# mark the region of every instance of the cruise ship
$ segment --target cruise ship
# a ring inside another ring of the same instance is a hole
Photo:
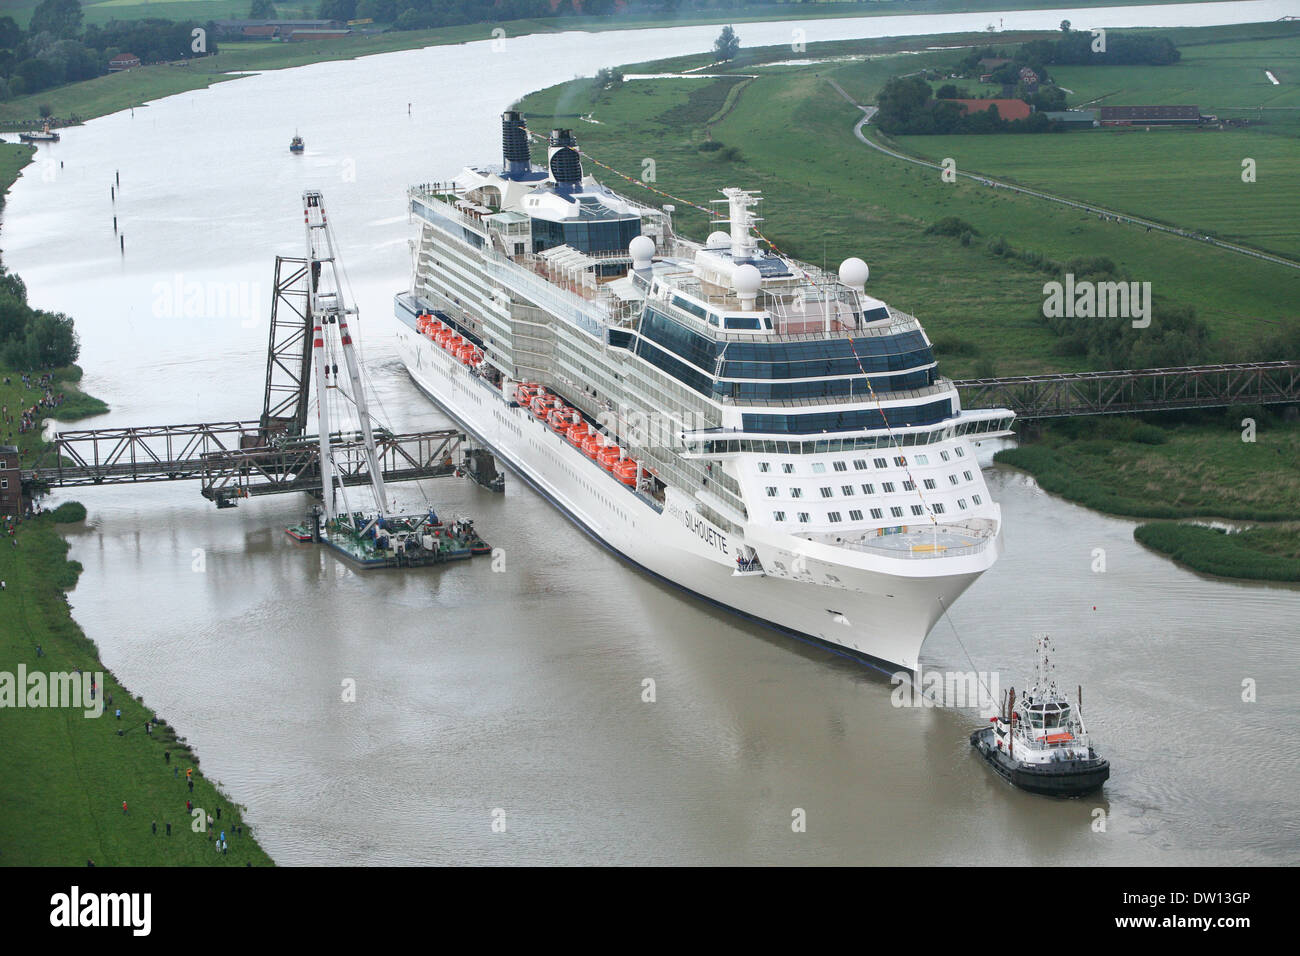
[[[674,233],[672,204],[656,209],[616,193],[586,174],[572,130],[551,130],[544,165],[535,164],[524,117],[511,110],[502,115],[502,164],[466,168],[454,181],[410,187],[408,208],[417,227],[410,287],[395,296],[399,353],[415,383],[462,428],[602,544],[646,572],[724,608],[870,662],[916,670],[923,641],[943,613],[1002,553],[1001,515],[982,478],[971,440],[1008,434],[1014,416],[1006,409],[963,410],[954,384],[939,375],[929,340],[917,319],[867,294],[868,267],[860,258],[845,259],[835,275],[785,256],[757,233],[759,194],[739,188],[721,188],[715,231],[701,244]]]

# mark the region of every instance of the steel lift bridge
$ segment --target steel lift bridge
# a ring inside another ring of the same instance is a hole
[[[199,479],[202,494],[220,507],[234,507],[241,497],[306,491],[320,498],[327,519],[349,511],[345,488],[369,486],[380,514],[389,512],[387,483],[453,475],[464,454],[477,456],[479,465],[487,452],[469,449],[467,436],[454,429],[396,434],[374,423],[350,325],[355,325],[358,310],[345,302],[334,239],[320,191],[308,190],[303,194],[306,257],[276,257],[263,406],[259,420],[63,431],[56,434],[47,453],[21,476],[28,489]],[[314,371],[318,434],[307,434]]]

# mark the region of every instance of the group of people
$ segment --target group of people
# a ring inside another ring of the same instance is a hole
[[[53,409],[59,407],[64,401],[64,392],[55,393],[47,388],[44,394],[34,406],[20,409],[17,416],[9,412],[7,404],[0,407],[3,412],[3,423],[10,428],[6,433],[8,440],[12,441],[14,435],[12,428],[17,417],[18,434],[23,434],[37,429],[43,416],[42,409]]]

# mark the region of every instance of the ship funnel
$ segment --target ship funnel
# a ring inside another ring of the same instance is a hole
[[[549,139],[548,165],[551,178],[560,192],[575,192],[580,188],[583,174],[577,141],[570,129],[553,129]]]
[[[524,175],[531,171],[531,159],[526,124],[520,112],[512,110],[502,113],[502,142],[504,166],[504,173],[507,178],[513,178]]]

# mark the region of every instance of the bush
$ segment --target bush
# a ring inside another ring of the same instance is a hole
[[[1237,578],[1284,581],[1300,581],[1300,560],[1280,554],[1271,554],[1251,546],[1262,543],[1269,533],[1255,529],[1230,534],[1224,530],[1196,525],[1169,523],[1142,524],[1134,529],[1134,538],[1140,543],[1204,573]]]
[[[1149,445],[1160,445],[1166,443],[1168,439],[1167,433],[1162,429],[1156,426],[1148,424],[1139,424],[1132,432],[1130,436],[1131,440],[1138,443]]]
[[[962,339],[947,337],[942,337],[932,341],[934,351],[945,357],[970,356],[978,355],[980,351],[979,347],[973,343]]]
[[[947,216],[933,223],[924,230],[924,234],[950,236],[979,235],[978,229],[956,216]]]
[[[715,140],[708,140],[698,145],[698,151],[705,152],[712,152],[720,150],[725,146],[722,142]]]
[[[76,523],[84,521],[87,515],[86,508],[79,502],[71,501],[62,503],[50,513],[53,521],[57,523]]]

